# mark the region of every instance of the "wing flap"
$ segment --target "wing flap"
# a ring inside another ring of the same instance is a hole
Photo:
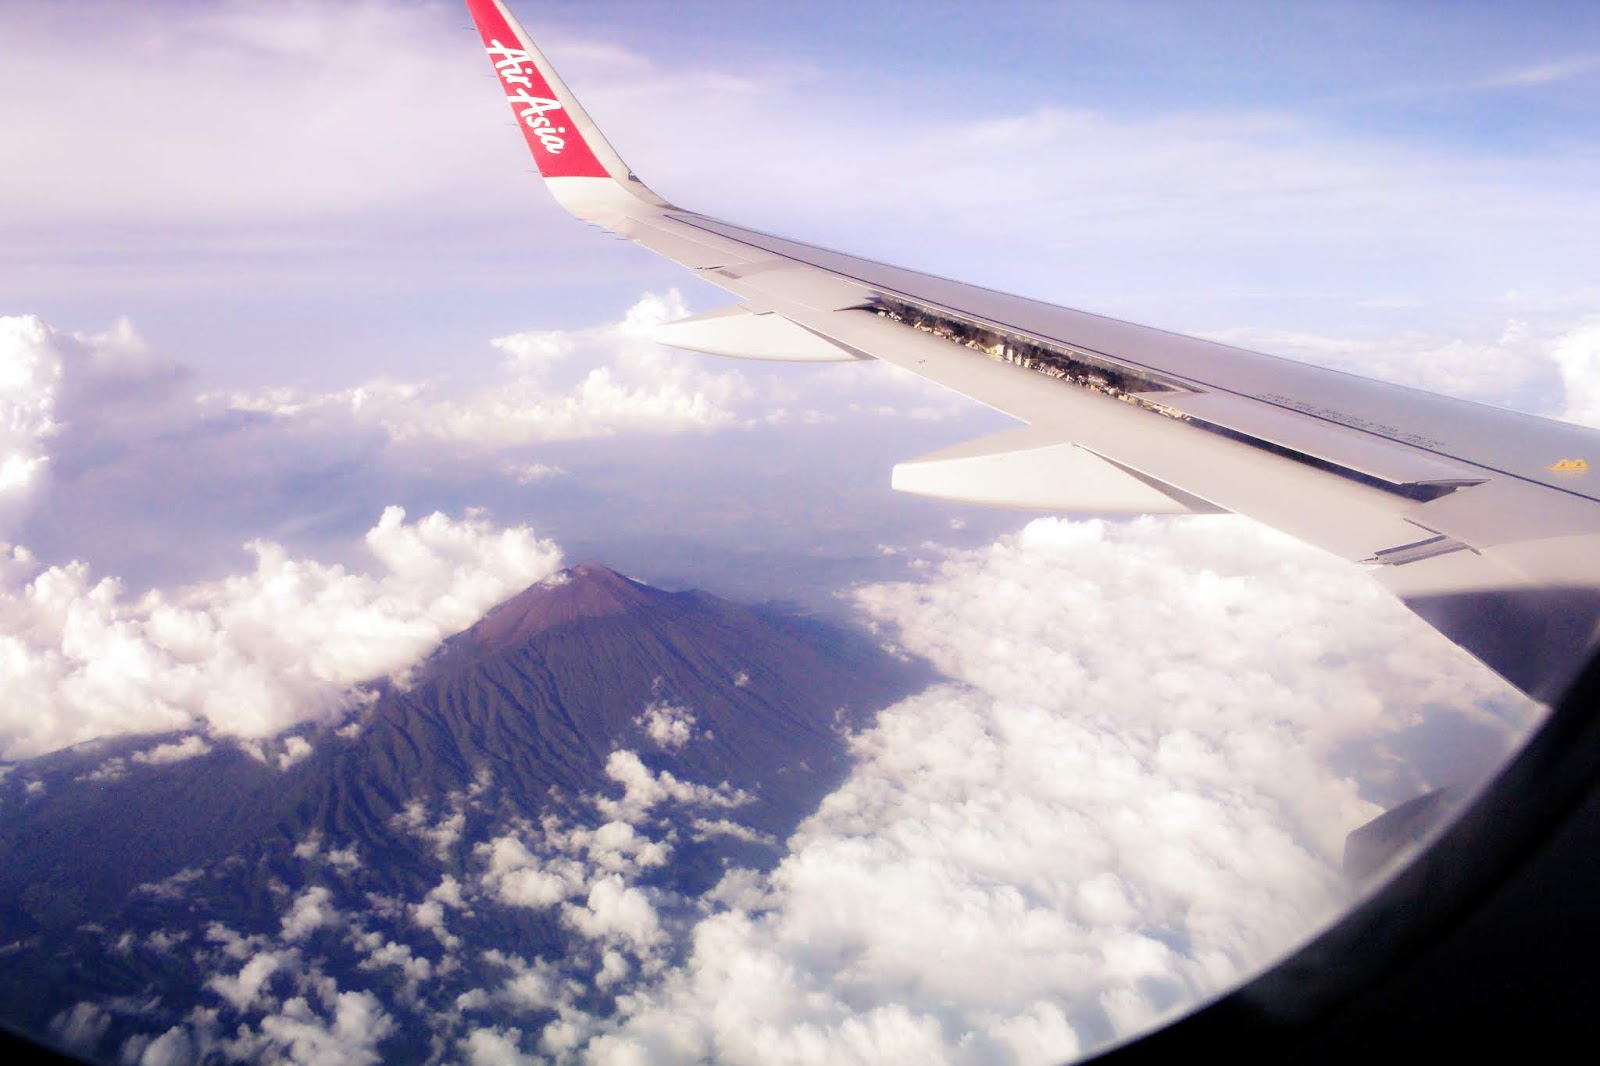
[[[778,314],[756,312],[744,307],[732,307],[664,324],[653,330],[653,339],[669,346],[702,353],[760,360],[796,362],[827,362],[858,361],[869,357],[829,340]]]
[[[1029,427],[975,440],[894,466],[891,487],[904,492],[991,506],[1075,513],[1216,513],[1218,509],[1182,491],[1141,476],[1072,443]]]

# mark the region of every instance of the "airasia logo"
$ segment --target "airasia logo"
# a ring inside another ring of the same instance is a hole
[[[563,126],[555,126],[545,113],[551,111],[560,111],[562,106],[558,101],[538,96],[533,93],[537,71],[528,53],[523,49],[504,46],[496,39],[489,42],[487,51],[507,91],[507,95],[522,122],[531,129],[546,150],[553,155],[559,155],[566,145],[563,135],[568,130]]]

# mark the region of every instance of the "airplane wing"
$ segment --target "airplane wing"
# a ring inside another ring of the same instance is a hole
[[[757,358],[812,361],[882,359],[1012,415],[1026,426],[900,464],[891,475],[898,489],[966,501],[1072,513],[1241,513],[1363,566],[1429,623],[1530,695],[1553,702],[1587,658],[1600,620],[1600,432],[1364,378],[977,287],[770,235],[675,206],[655,194],[631,172],[500,0],[466,0],[503,89],[549,191],[575,215],[670,258],[737,298],[732,307],[663,326],[657,340],[684,349]]]

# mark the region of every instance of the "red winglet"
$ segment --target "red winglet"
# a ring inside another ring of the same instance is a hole
[[[467,0],[467,5],[540,172],[546,178],[583,177],[607,178],[611,176],[582,135],[577,122],[569,115],[567,105],[553,89],[526,41],[522,38],[495,0]]]

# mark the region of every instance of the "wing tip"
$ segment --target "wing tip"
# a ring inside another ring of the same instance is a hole
[[[560,201],[577,211],[577,205],[613,199],[620,190],[632,198],[663,204],[632,172],[599,131],[584,109],[501,0],[464,0],[536,166]]]

